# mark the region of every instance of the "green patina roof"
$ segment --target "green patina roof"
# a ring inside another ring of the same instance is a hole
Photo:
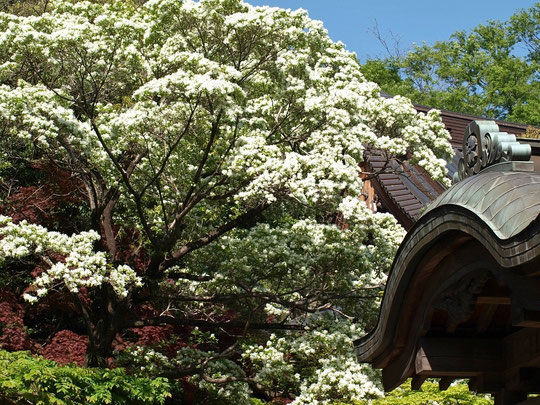
[[[453,186],[441,195],[429,206],[424,215],[438,207],[445,205],[454,205],[462,207],[474,213],[490,227],[497,237],[501,239],[507,239],[513,237],[523,230],[540,215],[540,172],[520,171],[531,169],[523,164],[528,162],[506,162],[484,170],[479,174],[467,178]],[[505,171],[509,169],[515,171]]]

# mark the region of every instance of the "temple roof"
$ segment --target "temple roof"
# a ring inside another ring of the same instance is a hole
[[[530,171],[519,162],[507,162],[490,168],[461,181],[445,192],[425,211],[407,235],[399,249],[389,276],[376,328],[355,343],[359,361],[372,363],[375,367],[383,369],[383,386],[389,391],[411,376],[422,382],[426,377],[457,378],[473,378],[499,382],[475,386],[480,392],[494,392],[507,386],[506,376],[520,369],[525,364],[503,354],[522,349],[513,337],[524,326],[540,326],[540,322],[523,321],[532,313],[540,315],[539,287],[540,251],[540,173]],[[523,356],[528,365],[540,366],[540,339],[534,352]],[[491,351],[487,354],[482,352],[488,343]],[[462,356],[472,356],[470,365]]]
[[[485,169],[482,176],[472,176],[460,182],[445,192],[429,205],[424,215],[446,205],[453,205],[461,207],[477,215],[479,220],[486,224],[499,239],[508,239],[518,234],[530,224],[540,214],[540,173],[533,173],[525,171],[498,171],[511,163],[515,166],[525,162],[509,162],[499,164]]]
[[[387,210],[394,215],[405,229],[410,229],[419,218],[424,207],[444,192],[445,188],[440,183],[433,181],[426,172],[405,162],[400,163],[392,161],[393,172],[382,174],[373,182],[380,200]],[[458,161],[462,156],[463,135],[466,127],[472,120],[485,118],[445,110],[441,110],[441,118],[451,136],[451,143],[456,156],[446,165],[451,179],[457,170]],[[519,135],[526,131],[527,125],[503,121],[495,120],[501,131]],[[385,159],[374,154],[367,157],[368,171],[378,172],[385,164]],[[534,154],[540,154],[540,141],[531,140]],[[417,111],[425,113],[433,108],[420,105],[413,105]]]

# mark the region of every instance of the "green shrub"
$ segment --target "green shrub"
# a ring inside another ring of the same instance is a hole
[[[52,404],[163,404],[166,398],[171,396],[171,387],[167,379],[161,378],[138,378],[127,375],[124,369],[81,368],[74,365],[61,366],[52,361],[39,357],[33,356],[27,352],[7,352],[0,349],[0,402],[4,401],[9,403]]]
[[[420,390],[414,391],[410,389],[410,381],[408,381],[388,394],[384,397],[368,402],[345,403],[339,402],[333,405],[366,405],[369,403],[371,405],[492,405],[493,401],[488,396],[477,394],[470,392],[466,384],[460,383],[453,385],[444,391],[439,390],[437,383],[429,382],[425,382]]]

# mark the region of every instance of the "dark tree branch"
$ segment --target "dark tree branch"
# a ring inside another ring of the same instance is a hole
[[[110,256],[114,259],[116,255],[116,238],[113,229],[113,221],[112,217],[114,208],[120,197],[120,192],[117,186],[109,188],[105,198],[105,205],[103,209],[102,218],[103,218],[102,223],[105,234],[105,242]],[[129,178],[137,164],[141,161],[145,153],[139,153],[130,163],[126,171],[127,178]]]
[[[207,245],[217,239],[222,235],[239,226],[252,220],[268,208],[270,204],[266,202],[264,202],[240,215],[232,220],[216,228],[203,237],[187,243],[173,253],[171,257],[163,261],[160,266],[160,270],[163,271],[179,262],[185,255],[195,250]]]
[[[122,180],[128,191],[132,196],[134,200],[138,216],[141,222],[144,232],[154,247],[158,244],[157,240],[146,219],[140,194],[138,194],[131,184],[127,171],[123,168],[118,160],[114,155],[104,140],[93,118],[91,121],[91,125],[100,143],[115,167],[121,176]]]
[[[183,205],[185,207],[189,202],[198,182],[199,182],[203,169],[206,163],[210,153],[212,147],[219,132],[219,128],[222,112],[219,112],[216,120],[212,123],[212,127],[209,140],[205,148],[203,156],[200,162],[192,181],[192,185],[186,195]],[[174,229],[174,221],[172,225]]]
[[[274,323],[252,323],[240,321],[226,321],[222,322],[188,318],[178,318],[167,316],[162,316],[154,318],[129,322],[128,322],[123,326],[128,327],[156,326],[166,324],[178,326],[194,326],[208,328],[238,329],[269,330],[305,330],[304,325],[296,324]]]
[[[139,194],[141,198],[150,186],[159,178],[165,169],[169,159],[173,152],[175,150],[179,143],[188,132],[193,121],[193,118],[198,106],[198,101],[193,108],[192,108],[184,129],[182,131],[173,142],[165,156],[158,171],[154,175],[148,182],[141,190]]]

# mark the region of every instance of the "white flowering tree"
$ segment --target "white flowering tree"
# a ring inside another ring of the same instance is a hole
[[[205,344],[185,347],[172,356],[150,347],[130,347],[132,365],[142,358],[141,372],[188,378],[213,395],[238,401],[253,392],[264,397],[291,396],[299,404],[336,397],[357,399],[378,393],[365,372],[353,359],[352,342],[373,319],[381,289],[403,231],[390,215],[371,212],[360,200],[363,156],[371,150],[382,150],[389,159],[408,157],[438,180],[445,181],[445,160],[451,156],[448,135],[436,112],[417,114],[407,98],[380,98],[378,86],[363,79],[354,55],[330,40],[321,23],[308,18],[306,12],[251,6],[239,0],[152,0],[140,7],[128,2],[56,1],[49,3],[44,13],[28,17],[0,13],[0,114],[3,208],[7,212],[17,183],[7,180],[17,167],[45,162],[66,173],[85,193],[80,225],[72,237],[38,225],[2,217],[0,224],[0,261],[5,272],[21,260],[37,262],[44,270],[32,281],[23,298],[38,302],[53,291],[66,291],[77,307],[89,338],[87,364],[100,365],[113,354],[113,341],[130,328],[145,326],[199,327]],[[139,317],[134,309],[141,303],[151,303],[154,316]],[[125,254],[125,235],[131,235],[129,249],[143,258],[137,264]],[[223,347],[220,331],[227,331],[232,346]]]

